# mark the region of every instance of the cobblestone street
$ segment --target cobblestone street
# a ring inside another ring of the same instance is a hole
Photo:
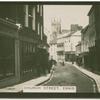
[[[92,93],[96,92],[96,87],[94,81],[90,78],[81,72],[76,68],[72,65],[70,64],[65,64],[65,66],[62,66],[61,64],[57,64],[59,65],[55,66],[53,75],[52,76],[51,80],[50,80],[42,85],[47,86],[76,86],[77,91],[78,93],[82,92],[87,93]]]

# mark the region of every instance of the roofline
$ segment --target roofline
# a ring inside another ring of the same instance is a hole
[[[94,8],[94,5],[93,4],[91,8],[90,9],[90,10],[87,15],[90,16],[90,15]]]
[[[79,31],[81,32],[81,30],[77,30],[77,31],[68,32],[71,34],[66,34],[66,35],[61,37],[57,37],[57,40],[63,38],[69,37],[73,35],[75,33]]]
[[[81,32],[81,30],[76,30],[78,31],[73,31],[66,37],[69,37],[73,35],[73,34],[77,32]],[[77,36],[78,36],[78,35],[77,34]]]
[[[88,24],[86,27],[81,30],[81,34],[82,33],[86,32],[89,26]]]

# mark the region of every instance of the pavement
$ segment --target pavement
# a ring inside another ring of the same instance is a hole
[[[58,62],[57,66],[55,66],[53,75],[52,75],[51,79],[43,84],[41,85],[46,86],[53,86],[57,87],[56,86],[60,87],[64,87],[64,88],[69,86],[70,88],[73,87],[75,88],[71,89],[71,92],[78,93],[97,93],[97,89],[95,81],[86,75],[75,67],[73,66],[75,65],[65,63],[64,65],[63,65],[59,63]],[[70,92],[69,88],[67,91],[64,92],[69,93],[70,93]],[[67,89],[63,89],[63,91],[66,90]],[[59,91],[61,92],[59,88],[58,91]]]
[[[0,89],[1,94],[2,93],[7,93],[5,92],[10,93],[10,92],[13,93],[22,92],[24,88],[24,87],[28,86],[32,87],[33,86],[37,86],[43,83],[44,82],[49,80],[52,74],[52,70],[51,69],[51,73],[44,76],[42,76],[38,78],[30,80],[26,82],[24,82],[20,84],[15,85],[4,88]]]
[[[45,82],[51,79],[52,75],[52,70],[51,73],[46,75],[47,76],[42,76],[38,78],[30,80],[26,82],[19,84],[7,87],[0,89],[1,94],[2,93],[7,93],[5,92],[9,93],[7,92],[11,93],[9,92],[13,93],[11,92],[15,93],[14,92],[16,93],[17,92],[21,92],[25,86],[36,86]],[[100,94],[100,75],[98,75],[87,70],[83,68],[78,66],[75,64],[73,64],[74,66],[75,67],[82,72],[91,78],[95,81],[97,85],[98,91]],[[66,63],[71,64],[70,62],[66,62]]]
[[[85,69],[82,67],[81,67],[74,63],[73,66],[74,64],[74,68],[75,67],[82,72],[94,80],[96,83],[99,94],[100,92],[100,75],[98,75],[90,71]],[[66,62],[66,63],[71,64],[70,62]]]

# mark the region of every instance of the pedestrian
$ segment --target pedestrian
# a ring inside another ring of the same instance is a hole
[[[64,66],[65,65],[63,60],[62,65]]]
[[[51,67],[52,69],[52,62],[53,61],[49,60],[48,67],[48,71],[50,74]]]

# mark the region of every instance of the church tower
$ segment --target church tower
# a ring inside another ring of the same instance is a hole
[[[61,20],[59,20],[56,18],[54,18],[51,23],[51,30],[52,34],[51,32],[52,36],[52,40],[53,39],[57,38],[57,34],[61,34]]]

